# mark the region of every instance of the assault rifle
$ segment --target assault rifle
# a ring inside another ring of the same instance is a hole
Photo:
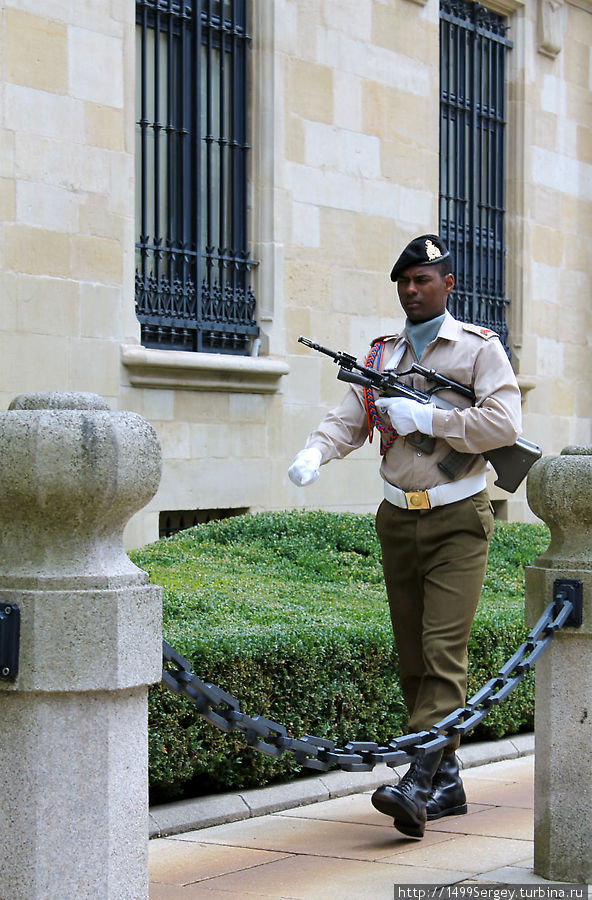
[[[472,389],[416,362],[405,372],[397,373],[391,370],[380,372],[358,363],[355,357],[347,353],[332,351],[302,336],[297,340],[316,351],[331,357],[339,367],[338,380],[368,388],[373,388],[386,397],[403,397],[424,404],[432,403],[438,408],[447,410],[467,407],[475,404],[476,399]],[[537,445],[520,437],[513,445],[494,449],[483,453],[483,457],[491,463],[497,474],[496,485],[509,492],[514,492],[526,476],[533,463],[542,456],[542,451]],[[452,450],[437,465],[452,481],[469,466],[475,455]],[[435,438],[415,432],[406,436],[407,442],[426,453],[434,452]],[[413,374],[421,375],[433,386],[426,392],[420,391],[405,383],[400,379]],[[441,396],[439,392],[445,390],[451,391],[463,398],[456,404]]]

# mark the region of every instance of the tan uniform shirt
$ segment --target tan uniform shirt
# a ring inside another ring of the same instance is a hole
[[[400,435],[382,458],[381,474],[384,479],[406,491],[424,490],[449,481],[437,464],[453,449],[477,455],[460,477],[479,474],[486,471],[488,464],[479,454],[485,451],[514,444],[521,431],[521,395],[513,370],[497,335],[478,326],[459,322],[447,313],[434,341],[427,345],[421,357],[421,364],[473,389],[476,399],[476,406],[450,410],[433,409],[433,433],[436,439],[434,452],[430,454],[417,450]],[[368,437],[368,422],[362,387],[351,386],[341,403],[327,414],[316,430],[309,435],[305,447],[316,447],[322,453],[322,462],[343,457],[363,444]],[[404,372],[417,360],[404,330],[400,335],[386,337],[380,366],[384,370],[391,358],[403,353],[393,371]],[[421,375],[404,376],[403,382],[426,392],[430,386]],[[464,407],[469,401],[449,391],[443,391],[441,396]],[[388,416],[378,414],[386,426],[391,425]]]

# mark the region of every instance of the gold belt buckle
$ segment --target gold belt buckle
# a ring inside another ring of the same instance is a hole
[[[427,491],[421,491],[405,492],[405,496],[408,509],[414,509],[418,510],[423,509],[430,509],[431,507]]]

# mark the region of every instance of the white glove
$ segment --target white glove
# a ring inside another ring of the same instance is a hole
[[[300,451],[294,459],[288,471],[288,476],[293,483],[298,486],[305,486],[315,481],[319,476],[319,470],[322,458],[322,454],[317,448],[311,447]]]
[[[429,436],[433,435],[432,421],[434,404],[423,404],[411,399],[400,397],[391,398],[381,398],[377,404],[379,411],[388,415],[394,428],[399,434],[404,436],[416,431]]]

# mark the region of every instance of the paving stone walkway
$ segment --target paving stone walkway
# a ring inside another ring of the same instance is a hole
[[[548,884],[533,872],[533,791],[534,757],[530,755],[467,769],[463,774],[469,805],[468,814],[430,823],[422,841],[406,838],[391,825],[389,819],[372,809],[369,791],[292,808],[269,814],[155,839],[150,842],[150,900],[235,900],[239,898],[288,898],[292,900],[393,900],[395,885],[414,884],[444,885],[459,884]]]

